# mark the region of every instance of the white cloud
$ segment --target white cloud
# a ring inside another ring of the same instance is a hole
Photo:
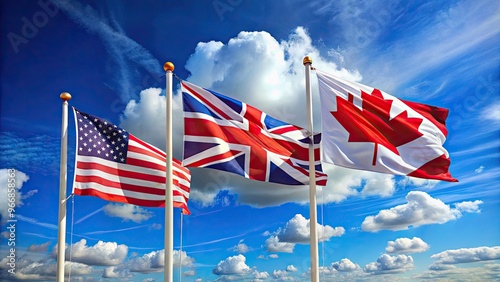
[[[384,254],[378,258],[376,262],[372,262],[368,264],[364,267],[364,271],[370,273],[378,274],[389,273],[397,273],[406,271],[414,268],[413,262],[413,258],[410,256],[402,255],[392,256]]]
[[[481,173],[484,169],[486,167],[483,166],[481,166],[479,167],[473,171],[476,173]]]
[[[149,219],[153,216],[153,213],[141,207],[129,204],[112,203],[108,203],[104,208],[105,214],[112,217],[118,217],[123,219],[123,221],[128,221],[130,220],[137,223],[140,223]]]
[[[102,278],[119,278],[123,279],[126,278],[130,278],[134,276],[126,269],[123,266],[119,267],[114,266],[110,266],[105,268],[102,273]]]
[[[283,270],[274,270],[272,274],[271,274],[274,279],[277,279],[281,281],[290,280],[294,280],[289,278],[292,278],[289,275],[291,274],[287,271]]]
[[[481,111],[481,118],[486,121],[496,123],[500,122],[500,102],[497,101],[488,105],[488,106]],[[495,91],[494,88],[496,86],[488,85],[494,89],[489,91]],[[499,86],[497,84],[497,90]]]
[[[437,185],[440,181],[438,180],[427,179],[412,177],[407,177],[409,176],[402,178],[402,180],[398,182],[398,185],[405,187],[406,185],[410,185],[418,187],[422,189],[430,190],[431,189]]]
[[[48,248],[51,243],[50,241],[39,245],[35,244],[33,244],[28,247],[28,251],[33,252],[47,252],[48,250]]]
[[[186,64],[186,69],[192,74],[187,80],[199,85],[243,101],[262,110],[276,118],[305,127],[305,111],[297,111],[304,106],[305,81],[302,60],[307,53],[312,56],[316,67],[352,80],[359,80],[359,73],[339,68],[334,64],[321,57],[305,29],[299,27],[285,40],[279,42],[266,32],[242,32],[236,37],[229,40],[226,44],[219,42],[200,43]],[[213,204],[220,190],[229,190],[238,195],[238,202],[260,207],[281,205],[286,202],[295,202],[303,204],[308,202],[308,187],[303,186],[291,188],[287,186],[246,180],[239,176],[207,169],[192,169],[192,179],[190,200],[199,201],[204,206]],[[165,99],[160,89],[150,88],[141,92],[139,101],[129,101],[122,117],[120,125],[136,136],[160,148],[165,148],[165,120],[157,118],[165,115]],[[181,159],[183,128],[181,95],[175,95],[173,101],[173,137],[174,157]],[[324,198],[326,202],[340,201],[351,195],[358,194],[353,186],[344,186],[333,174],[329,185],[324,189],[325,193]],[[344,183],[357,185],[361,180],[375,175],[356,172],[352,172],[346,177],[339,168]],[[371,195],[389,195],[394,188],[385,186],[380,186],[365,192]],[[314,89],[315,103],[319,107],[318,93]],[[315,119],[319,125],[319,112],[317,111]]]
[[[300,214],[296,214],[293,218],[289,220],[283,228],[276,232],[276,234],[281,242],[308,244],[310,240],[310,220],[305,218]],[[328,225],[324,226],[317,223],[318,241],[328,241],[332,237],[337,237],[341,236],[345,233],[345,229],[342,227],[336,227],[334,228]]]
[[[250,250],[248,246],[244,243],[243,244],[243,240],[240,240],[238,244],[237,245],[232,247],[231,250],[235,252],[237,252],[241,254],[244,254]]]
[[[38,261],[33,261],[24,257],[16,258],[15,273],[13,276],[16,280],[39,281],[55,281],[57,270],[56,264],[51,261],[44,260]],[[64,267],[65,274],[71,270],[72,275],[74,275],[76,282],[80,277],[78,277],[84,275],[86,276],[91,274],[93,269],[92,267],[85,264],[74,262],[66,261]],[[3,258],[0,262],[2,271],[8,272],[2,267],[7,264],[7,258]]]
[[[394,193],[395,189],[395,181],[393,175],[383,174],[375,174],[370,178],[366,180],[366,183],[361,193],[363,197],[364,196],[374,196],[389,197]]]
[[[448,205],[437,199],[433,198],[425,192],[419,191],[410,191],[406,197],[407,203],[385,210],[381,210],[377,215],[366,217],[361,226],[364,231],[375,232],[382,230],[402,230],[407,229],[411,226],[416,227],[429,224],[441,224],[460,218],[463,212],[477,211],[477,206],[480,202],[476,202],[469,204],[468,202],[456,203],[457,208],[453,209]]]
[[[126,258],[128,251],[128,246],[121,244],[119,245],[115,242],[107,242],[99,241],[93,246],[86,246],[86,239],[81,239],[79,242],[75,243],[69,247],[66,247],[65,257],[69,259],[71,251],[71,255],[72,261],[89,265],[104,266],[114,266],[120,264]],[[57,244],[51,254],[53,258],[57,257]]]
[[[293,253],[294,247],[295,247],[295,243],[280,242],[278,236],[272,236],[265,240],[266,251],[271,252],[276,252]]]
[[[486,247],[468,248],[464,248],[452,250],[448,250],[437,254],[432,255],[431,258],[435,259],[435,264],[451,264],[466,263],[484,261],[500,259],[500,246],[493,247]]]
[[[289,272],[296,272],[299,270],[293,265],[289,265],[286,267],[286,271]]]
[[[264,272],[260,272],[256,270],[255,269],[252,273],[252,275],[253,275],[255,279],[265,279],[269,278],[269,273],[265,271]]]
[[[36,225],[55,230],[59,229],[58,228],[57,224],[43,222],[39,222],[37,219],[33,218],[26,217],[20,214],[16,214],[16,219],[17,219],[21,221]]]
[[[395,191],[395,183],[393,175],[350,169],[324,163],[322,165],[325,172],[328,176],[328,182],[326,187],[318,187],[317,199],[318,203],[338,203],[350,197],[361,195],[365,197],[374,196],[386,197],[392,195]],[[360,194],[357,189],[362,189]]]
[[[9,218],[10,213],[8,208],[13,208],[15,209],[22,206],[23,204],[22,200],[26,198],[26,197],[21,190],[24,183],[29,180],[29,176],[24,173],[23,172],[11,169],[0,169],[0,183],[4,183],[0,187],[0,212],[1,220],[0,224],[3,225],[6,223]],[[29,191],[25,192],[32,196],[33,192]],[[14,204],[15,202],[15,206],[9,207],[10,203]],[[16,212],[12,213],[16,216]],[[38,190],[31,190],[36,192]]]
[[[340,260],[340,261],[332,263],[331,266],[334,269],[341,272],[351,272],[360,269],[359,265],[358,265],[354,263],[348,259],[346,258],[344,258]]]
[[[165,95],[162,96],[162,90],[158,88],[148,88],[140,92],[140,101],[133,100],[129,101],[121,117],[120,127],[124,128],[135,136],[165,151],[166,141],[166,122],[165,118],[158,118],[166,116],[166,108]],[[182,112],[182,102],[179,94],[173,98],[173,138],[174,157],[180,158],[181,148],[183,131]]]
[[[420,238],[416,237],[411,238],[413,239],[407,238],[399,238],[394,241],[389,241],[385,250],[388,253],[401,253],[406,254],[411,253],[424,252],[429,249],[429,245]]]
[[[246,259],[243,255],[239,254],[239,255],[229,257],[224,260],[220,261],[212,271],[216,275],[242,275],[249,274],[251,271],[250,267],[245,263]]]
[[[270,254],[268,257],[272,259],[277,259],[279,256],[276,254]]]
[[[473,213],[480,213],[479,205],[483,203],[483,202],[479,200],[476,200],[472,202],[470,201],[466,201],[454,204],[454,205],[458,211],[462,212]]]
[[[275,233],[265,232],[265,236],[271,235],[265,242],[266,250],[269,252],[278,252],[293,253],[294,248],[297,243],[302,244],[308,244],[310,240],[309,225],[310,220],[306,220],[302,215],[298,214],[287,222],[283,228],[279,228]],[[317,229],[319,241],[327,241],[332,237],[337,236],[341,236],[345,233],[345,229],[342,227],[337,227],[333,228],[327,225],[325,226],[318,224]]]
[[[321,266],[319,268],[319,273],[324,276],[328,276],[328,277],[338,273],[335,269],[331,267]],[[310,270],[311,270],[309,267],[307,274],[310,274]]]
[[[142,256],[138,257],[134,257],[127,261],[126,264],[131,272],[147,273],[163,271],[164,263],[164,250],[157,251],[153,251]],[[182,251],[174,250],[173,253],[173,266],[179,266],[182,259],[182,266],[188,267],[192,267],[195,261],[192,257],[187,256],[186,252]]]
[[[458,268],[453,265],[440,265],[432,268],[428,271],[415,275],[414,278],[420,281],[494,281],[498,280],[498,276],[500,273],[500,264],[490,263],[492,264],[484,264],[479,267],[474,267]]]
[[[300,214],[296,214],[293,218],[288,221],[283,228],[279,228],[275,233],[265,232],[266,236],[271,235],[265,242],[266,250],[269,252],[279,252],[292,253],[296,244],[308,244],[310,241],[310,220],[306,219]],[[337,237],[341,236],[345,233],[345,229],[342,227],[332,227],[327,225],[325,226],[319,224],[317,225],[318,241],[327,241],[332,237]]]
[[[102,277],[105,278],[120,278],[120,274],[117,272],[115,272],[115,267],[113,266],[109,267],[108,267],[103,270],[103,274]]]

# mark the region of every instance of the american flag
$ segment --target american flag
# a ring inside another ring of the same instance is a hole
[[[125,130],[98,117],[87,114],[73,108],[76,122],[77,142],[76,166],[75,170],[73,191],[75,195],[84,195],[95,196],[110,201],[152,207],[165,207],[166,171],[166,154],[159,149],[137,138]],[[190,180],[191,176],[189,170],[181,165],[180,161],[173,159],[173,187],[174,207],[181,208],[184,214],[190,214],[187,206],[190,190]]]
[[[309,159],[308,150],[310,139],[307,131],[301,128],[276,119],[253,107],[244,103],[187,82],[183,82],[184,125],[185,129],[183,165],[187,166],[211,168],[234,173],[250,179],[289,185],[309,185]],[[313,134],[316,184],[325,186],[327,178],[326,174],[322,173],[319,148],[320,134]]]

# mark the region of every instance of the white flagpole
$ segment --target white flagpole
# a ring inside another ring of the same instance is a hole
[[[308,123],[308,130],[310,135],[309,152],[309,175],[310,181],[309,188],[310,210],[310,249],[311,271],[311,282],[319,282],[318,246],[317,225],[317,214],[316,191],[315,166],[314,159],[313,124],[312,101],[311,93],[310,72],[312,60],[308,55],[302,60],[305,67],[306,81],[306,100]]]
[[[170,62],[166,62],[164,65],[164,69],[166,73],[166,149],[166,179],[165,202],[165,223],[164,246],[164,282],[173,282],[173,192],[172,169],[172,73],[174,69],[174,65]]]
[[[62,107],[61,139],[60,160],[60,172],[59,191],[58,232],[57,255],[57,261],[56,282],[64,282],[65,252],[66,228],[66,200],[67,178],[67,138],[68,116],[68,102],[71,98],[71,94],[64,92],[60,94],[60,98],[63,100]]]
[[[183,214],[181,211],[180,216],[180,242],[179,259],[179,282],[183,281],[182,280],[182,246],[183,240],[182,242],[183,236]]]

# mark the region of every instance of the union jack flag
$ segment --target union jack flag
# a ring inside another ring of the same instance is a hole
[[[310,139],[307,130],[301,128],[276,119],[257,109],[242,102],[187,82],[183,81],[184,132],[184,151],[183,166],[210,168],[230,172],[254,180],[290,185],[309,185],[309,155],[308,150]],[[316,185],[326,185],[327,175],[322,172],[319,146],[321,134],[313,134]]]

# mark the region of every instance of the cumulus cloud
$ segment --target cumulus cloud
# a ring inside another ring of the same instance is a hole
[[[266,238],[265,244],[266,250],[269,252],[276,252],[293,253],[294,248],[296,243],[280,242],[278,236],[272,236],[267,239]]]
[[[289,265],[286,267],[286,271],[291,272],[296,272],[299,270],[293,265]]]
[[[387,253],[401,253],[405,254],[410,253],[424,252],[428,250],[429,249],[429,245],[420,238],[416,237],[411,238],[413,239],[407,238],[399,238],[394,241],[389,241],[385,250],[386,250]]]
[[[160,250],[151,252],[139,257],[134,257],[127,261],[126,264],[131,272],[147,273],[163,271],[164,263],[164,250]],[[188,267],[192,267],[195,261],[193,258],[188,256],[186,252],[182,251],[174,250],[173,253],[173,265],[178,267],[182,260],[182,266]]]
[[[120,126],[139,138],[165,151],[166,126],[166,122],[165,118],[157,118],[166,116],[166,104],[165,97],[160,88],[148,88],[140,92],[139,100],[133,100],[129,101],[120,118]],[[183,131],[182,112],[182,102],[179,95],[173,97],[173,139],[174,157],[180,158],[181,148]]]
[[[308,244],[310,241],[310,220],[306,219],[300,214],[296,214],[293,218],[288,221],[283,228],[279,228],[275,233],[266,232],[265,235],[271,235],[265,242],[266,250],[269,252],[279,252],[292,253],[296,244]],[[318,241],[328,241],[332,237],[337,237],[341,236],[345,233],[345,229],[342,227],[332,227],[327,225],[325,226],[319,224],[317,225]]]
[[[340,272],[351,272],[360,269],[359,265],[358,265],[354,263],[348,259],[346,258],[344,258],[340,260],[340,261],[332,263],[331,266],[334,269]]]
[[[240,240],[238,244],[237,245],[232,247],[231,250],[235,252],[237,252],[241,254],[244,254],[249,251],[249,247],[244,243],[243,244],[243,240]]]
[[[500,259],[500,246],[496,246],[492,247],[486,247],[468,248],[464,248],[452,250],[448,250],[431,256],[435,260],[434,264],[438,265],[443,264],[454,264],[476,262],[492,260]]]
[[[433,198],[425,192],[419,191],[410,191],[406,197],[407,203],[385,210],[381,210],[377,215],[366,217],[361,226],[364,231],[375,232],[382,230],[402,230],[407,229],[412,226],[416,227],[429,224],[442,224],[451,220],[455,220],[461,217],[463,212],[478,211],[477,207],[482,201],[455,203],[456,208],[454,209],[440,200]]]
[[[319,273],[323,275],[324,276],[330,277],[331,276],[338,273],[335,269],[330,266],[320,266],[319,269]],[[310,267],[308,270],[308,274],[310,274],[310,269],[311,271]]]
[[[186,80],[204,87],[243,101],[264,111],[274,117],[304,127],[305,111],[296,110],[303,108],[305,83],[302,60],[305,55],[311,55],[314,60],[314,66],[344,78],[357,81],[361,78],[357,71],[351,71],[341,68],[322,57],[304,28],[298,27],[290,35],[288,39],[279,42],[267,32],[242,32],[225,43],[212,41],[199,43],[186,64],[186,69],[192,74]],[[238,202],[258,207],[275,206],[288,202],[304,204],[309,201],[308,186],[290,187],[269,183],[257,183],[232,174],[206,169],[192,169],[192,179],[190,200],[199,202],[204,206],[213,204],[221,190],[228,190],[238,195]],[[121,119],[121,126],[140,138],[160,148],[165,148],[165,121],[157,116],[165,116],[165,99],[160,88],[152,88],[141,91],[139,100],[133,100],[128,103]],[[394,191],[393,176],[350,170],[324,164],[324,170],[328,173],[330,181],[326,187],[318,189],[318,199],[324,199],[325,203],[338,202],[359,194],[358,189],[366,196],[390,196]],[[181,95],[174,95],[173,104],[173,139],[174,157],[181,158],[183,128]],[[315,107],[319,108],[319,103],[317,87],[313,87]],[[319,128],[319,111],[315,111],[315,119]]]
[[[374,174],[374,177],[367,179],[364,187],[361,192],[362,196],[374,196],[389,197],[394,193],[395,189],[395,181],[393,175],[383,174]]]
[[[34,261],[25,257],[16,258],[16,268],[13,277],[9,274],[9,277],[3,276],[8,271],[4,269],[7,265],[8,259],[4,257],[0,262],[0,269],[2,269],[3,274],[0,274],[0,278],[6,278],[6,281],[12,281],[9,279],[15,278],[15,280],[38,281],[55,281],[57,270],[56,264],[52,261],[43,260],[39,261]],[[85,264],[74,262],[70,262],[66,261],[64,267],[65,273],[69,273],[70,269],[76,280],[82,276],[91,275],[93,268]]]
[[[395,183],[393,175],[378,173],[367,171],[363,171],[345,168],[329,164],[323,163],[323,170],[327,173],[329,181],[325,187],[318,187],[318,203],[338,203],[350,197],[361,196],[365,197],[374,196],[386,197],[392,195],[396,189]]]
[[[229,257],[224,260],[220,261],[212,271],[216,275],[245,275],[251,273],[251,268],[245,263],[246,259],[243,255],[239,254],[239,255]]]
[[[118,278],[120,277],[118,273],[115,272],[115,267],[108,267],[103,270],[103,273],[102,277],[105,278]]]
[[[392,256],[384,254],[378,258],[376,262],[372,262],[368,264],[364,267],[364,271],[370,273],[376,274],[397,273],[403,272],[414,268],[413,262],[413,258],[410,256],[402,255]]]
[[[86,246],[86,239],[81,239],[79,242],[75,243],[69,247],[66,247],[65,257],[69,259],[71,251],[71,255],[72,261],[89,265],[102,266],[115,266],[123,262],[126,257],[128,252],[128,246],[121,244],[120,245],[115,242],[107,242],[99,241],[93,246]],[[57,244],[51,254],[53,258],[57,257]]]
[[[472,202],[470,201],[466,201],[454,204],[455,208],[459,211],[461,212],[474,213],[480,213],[479,205],[483,203],[483,202],[479,200],[476,200]]]
[[[269,278],[269,273],[265,271],[263,272],[259,272],[258,270],[254,270],[252,273],[253,277],[256,279],[265,279]]]
[[[118,217],[123,219],[123,221],[128,221],[130,220],[137,223],[140,223],[147,220],[153,216],[153,213],[145,209],[138,206],[128,204],[112,203],[108,203],[104,208],[105,214],[111,217]]]
[[[50,241],[39,245],[35,244],[33,244],[28,247],[28,251],[33,252],[47,252],[48,250],[48,248],[51,243]]]
[[[279,256],[276,254],[270,254],[268,257],[272,259],[277,259]]]
[[[130,278],[134,276],[129,272],[130,271],[122,266],[124,265],[116,267],[117,266],[113,266],[107,267],[103,270],[102,278],[119,278],[123,279],[126,278]]]
[[[298,243],[305,244],[309,243],[310,237],[310,220],[304,218],[301,214],[297,214],[286,223],[285,227],[277,232],[278,236],[281,242]],[[332,237],[337,237],[341,236],[345,233],[345,229],[342,227],[336,227],[334,228],[328,225],[322,226],[324,225],[317,224],[317,228],[318,238],[319,241],[328,241]]]
[[[427,179],[412,177],[407,177],[409,176],[402,178],[398,183],[399,186],[405,187],[409,185],[417,187],[421,189],[429,190],[436,186],[440,181],[438,180]]]
[[[290,274],[291,273],[285,270],[274,270],[272,274],[270,275],[275,279],[276,279],[280,281],[293,280],[292,277],[289,276]]]
[[[23,205],[23,201],[22,201],[25,197],[21,190],[25,182],[29,181],[29,176],[22,172],[12,169],[0,169],[0,183],[4,183],[0,187],[0,207],[1,225],[5,225],[9,217],[9,208],[9,204],[14,203],[16,204],[13,208],[19,207]],[[10,202],[12,198],[14,202]]]
[[[497,281],[500,273],[500,264],[490,263],[492,264],[485,264],[478,267],[469,267],[459,268],[453,265],[431,265],[428,271],[415,275],[414,278],[420,281]]]

